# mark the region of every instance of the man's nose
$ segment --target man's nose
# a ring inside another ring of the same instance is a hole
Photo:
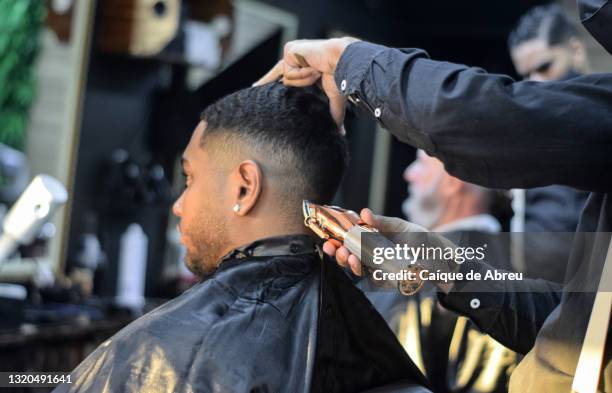
[[[176,217],[181,217],[182,215],[182,203],[183,195],[181,194],[178,199],[177,199],[173,205],[172,210],[174,215],[178,216]]]
[[[403,179],[407,182],[405,183],[411,183],[414,181],[415,173],[415,169],[414,165],[416,165],[414,163],[409,165],[405,168],[403,175]]]
[[[545,76],[540,73],[532,73],[528,76],[527,80],[537,82],[543,82],[547,81],[547,78]]]

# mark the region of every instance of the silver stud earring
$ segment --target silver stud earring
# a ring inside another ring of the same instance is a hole
[[[233,207],[232,210],[236,213],[238,213],[239,212],[241,207],[240,204],[236,203]]]

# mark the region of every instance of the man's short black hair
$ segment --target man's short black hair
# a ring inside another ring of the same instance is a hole
[[[302,199],[310,199],[318,203],[329,203],[336,192],[348,163],[348,152],[345,138],[339,134],[338,128],[331,116],[327,97],[316,87],[302,88],[285,87],[282,83],[274,82],[260,86],[247,88],[225,96],[206,108],[200,118],[207,124],[201,140],[204,147],[208,137],[215,135],[223,136],[223,149],[228,150],[246,147],[257,157],[265,176],[275,180],[293,206]]]
[[[570,38],[577,36],[577,30],[559,4],[552,3],[546,5],[538,6],[532,9],[522,16],[509,37],[508,43],[510,50],[525,42],[534,39],[543,39],[548,46],[558,45],[567,43]]]

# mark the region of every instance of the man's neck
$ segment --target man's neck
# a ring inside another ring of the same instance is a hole
[[[480,209],[475,207],[473,203],[465,203],[464,199],[459,198],[458,202],[448,206],[444,213],[436,223],[433,228],[438,227],[460,220],[470,217],[486,213]]]
[[[240,239],[243,245],[260,239],[277,236],[301,234],[311,234],[310,230],[301,223],[298,225],[263,225],[259,228],[250,231],[248,230],[243,231],[237,239]]]
[[[313,233],[301,222],[285,222],[273,220],[255,220],[244,225],[240,225],[233,229],[233,234],[231,244],[229,244],[221,255],[222,256],[237,248],[254,242],[263,239],[272,237],[288,235],[305,234],[311,235]]]
[[[432,228],[432,230],[438,232],[468,231],[491,232],[493,233],[501,231],[501,224],[492,216],[486,213],[482,213],[480,214],[463,218]]]

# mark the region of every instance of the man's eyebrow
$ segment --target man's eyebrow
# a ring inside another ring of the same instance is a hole
[[[533,71],[540,72],[544,71],[552,65],[552,60],[548,60],[541,63],[536,67],[535,67]]]
[[[530,69],[521,74],[523,77],[527,77],[532,73],[545,71],[545,69],[551,66],[553,61],[552,59],[548,59],[538,63],[535,67],[533,67]]]

